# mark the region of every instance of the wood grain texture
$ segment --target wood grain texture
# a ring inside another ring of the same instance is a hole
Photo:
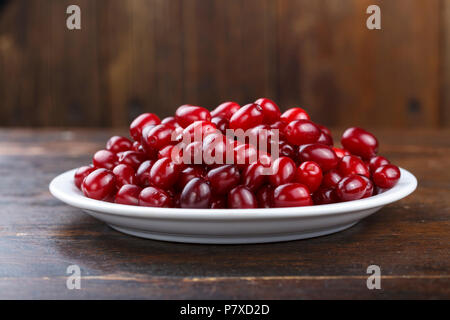
[[[222,299],[306,299],[310,298],[351,299],[450,298],[450,147],[450,130],[379,130],[375,132],[382,143],[380,152],[397,164],[413,172],[418,177],[419,185],[414,194],[385,208],[350,229],[336,234],[313,239],[262,245],[197,245],[162,242],[140,239],[118,233],[96,220],[54,199],[48,192],[48,184],[54,176],[66,170],[88,163],[94,150],[100,149],[110,135],[120,133],[103,130],[4,130],[0,131],[0,284],[0,298],[56,298],[79,299],[83,298]],[[82,290],[66,290],[66,268],[73,264],[80,265],[82,272]],[[380,265],[382,272],[382,290],[366,290],[367,267],[373,264]],[[342,130],[333,130],[339,135]]]
[[[148,0],[9,0],[0,10],[0,126],[124,126],[140,112],[151,111],[163,116],[171,114],[180,104],[191,103],[212,108],[225,100],[234,100],[244,105],[262,96],[273,98],[285,109],[293,105],[305,105],[316,121],[331,125],[344,126],[357,123],[369,127],[433,127],[449,125],[450,51],[448,0],[378,0],[382,13],[382,30],[372,31],[366,28],[366,9],[373,1],[365,0]],[[77,3],[82,9],[82,31],[69,31],[65,26],[66,6]]]

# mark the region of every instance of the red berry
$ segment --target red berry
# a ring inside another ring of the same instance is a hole
[[[216,194],[220,195],[224,195],[228,193],[228,192],[239,184],[241,176],[239,171],[237,167],[233,165],[224,165],[211,170],[207,173],[207,178],[211,186],[212,191]]]
[[[175,127],[169,124],[161,124],[154,127],[149,130],[144,132],[143,140],[146,150],[149,148],[155,150],[159,150],[168,145],[175,144],[176,140]]]
[[[274,160],[271,167],[272,173],[269,177],[269,180],[272,186],[277,186],[285,184],[290,182],[295,179],[296,171],[296,166],[293,160],[287,157],[281,157]]]
[[[243,170],[242,184],[252,191],[256,191],[257,190],[265,183],[267,179],[267,175],[265,173],[266,168],[260,163],[259,162],[255,162],[246,167],[244,171]]]
[[[389,189],[395,186],[399,180],[401,175],[399,168],[394,165],[388,164],[377,168],[374,172],[372,177],[374,182],[377,187],[385,189]]]
[[[156,161],[150,160],[146,160],[148,161],[145,161],[141,164],[136,172],[137,183],[142,187],[147,187],[151,185],[150,178],[150,172],[151,168],[155,162]]]
[[[263,119],[263,123],[268,124],[272,124],[279,120],[281,115],[280,109],[279,108],[276,103],[269,99],[265,98],[261,98],[257,100],[256,99],[255,103],[262,107],[264,117]]]
[[[322,131],[317,141],[317,143],[326,145],[331,146],[333,146],[334,142],[332,136],[327,134]]]
[[[130,128],[130,134],[132,138],[136,141],[140,142],[141,140],[142,132],[145,127],[151,125],[158,125],[160,122],[160,118],[155,115],[150,113],[146,113],[139,116],[131,123]]]
[[[172,162],[170,158],[162,158],[155,162],[150,171],[150,181],[152,185],[163,189],[167,189],[173,186],[176,182],[179,176],[180,172],[180,166]]]
[[[203,141],[202,147],[203,157],[203,161],[208,165],[221,165],[226,163],[227,158],[227,147],[229,150],[229,155],[230,159],[229,164],[233,159],[233,145],[229,142],[228,138],[220,133],[208,135]]]
[[[311,144],[309,145],[301,146],[299,149],[299,160],[302,162],[309,161],[313,161],[317,163],[321,167],[323,172],[326,172],[334,168],[338,165],[339,160],[334,151],[328,146],[320,144]]]
[[[164,118],[161,122],[161,124],[166,124],[170,125],[174,127],[181,127],[179,123],[176,121],[175,117],[168,117]]]
[[[215,195],[217,196],[213,196],[210,202],[210,208],[213,209],[226,209],[227,205],[227,200],[225,196],[219,196]]]
[[[308,120],[296,120],[289,123],[285,128],[284,133],[286,138],[288,142],[294,145],[300,146],[301,145],[315,143],[320,138],[321,132],[319,128],[315,124]]]
[[[266,185],[261,188],[258,191],[256,195],[257,200],[259,208],[269,208],[273,207],[273,187],[269,185]]]
[[[161,189],[154,187],[148,187],[144,189],[140,192],[139,199],[139,204],[140,206],[151,207],[170,207],[172,202],[170,196],[166,192]]]
[[[256,104],[248,104],[240,109],[231,117],[229,127],[234,130],[241,129],[245,131],[249,129],[259,125],[263,123],[264,116],[262,108]]]
[[[256,198],[252,192],[247,188],[243,186],[237,186],[230,191],[228,197],[228,208],[233,209],[243,209],[258,208],[258,204]]]
[[[229,129],[229,122],[227,119],[220,117],[213,117],[211,121],[217,128],[222,134],[226,134],[226,130]]]
[[[280,139],[279,146],[279,154],[280,156],[289,157],[293,159],[296,159],[297,157],[297,150],[291,145],[285,141],[281,140]]]
[[[183,190],[187,183],[188,183],[195,178],[203,178],[207,175],[206,174],[204,167],[198,166],[189,166],[187,167],[181,171],[180,176],[176,184],[176,186],[179,190]]]
[[[289,123],[296,120],[310,120],[310,116],[308,115],[306,111],[301,108],[293,108],[289,109],[281,115],[281,120],[286,122]]]
[[[384,157],[380,156],[376,156],[372,158],[371,157],[369,164],[371,174],[372,173],[378,168],[382,166],[390,164],[390,161]]]
[[[188,127],[188,126],[197,121],[211,121],[211,116],[210,112],[206,109],[202,107],[189,105],[184,105],[179,107],[176,111],[175,116],[176,121],[184,128]]]
[[[322,182],[323,176],[322,171],[319,165],[312,161],[303,162],[298,168],[296,175],[296,182],[300,183],[306,186],[310,191],[310,192],[314,192],[318,189]]]
[[[212,197],[212,194],[210,186],[204,179],[200,178],[194,178],[185,186],[181,194],[180,199],[180,206],[183,208],[209,208]]]
[[[234,102],[225,102],[218,106],[216,109],[211,112],[211,116],[214,117],[221,117],[227,120],[230,120],[233,115],[241,108],[240,105]]]
[[[218,132],[216,126],[212,123],[208,121],[196,121],[184,129],[181,134],[181,138],[184,143],[187,144],[193,141],[201,141],[207,136]]]
[[[123,186],[128,184],[133,185],[137,183],[136,174],[135,170],[131,166],[124,164],[118,164],[113,170],[113,174],[115,175],[116,179],[116,184],[119,188]]]
[[[365,176],[369,178],[370,178],[370,174],[368,166],[358,157],[350,155],[351,156],[346,156],[342,158],[337,167],[339,172],[342,176],[347,176],[353,174],[357,174]]]
[[[96,170],[96,168],[91,166],[84,166],[77,169],[74,175],[74,182],[77,188],[81,190],[81,186],[84,179],[92,172]]]
[[[332,133],[330,129],[323,125],[317,124],[316,125],[318,126],[322,133],[323,133],[331,137],[332,137]]]
[[[320,189],[316,191],[313,195],[313,201],[315,205],[319,205],[336,203],[340,201],[339,200],[337,196],[334,188],[320,188]]]
[[[349,201],[361,199],[366,195],[369,187],[372,184],[368,178],[358,175],[354,174],[343,178],[338,184],[336,188],[336,194],[341,201]]]
[[[135,185],[128,184],[122,186],[117,193],[115,197],[115,203],[119,204],[128,205],[138,206],[139,204],[139,196],[141,192],[141,188]]]
[[[132,150],[133,146],[133,144],[130,140],[125,137],[117,136],[112,136],[108,141],[106,145],[106,149],[114,153],[124,152],[127,151]]]
[[[308,206],[313,205],[309,190],[308,191],[307,187],[299,183],[288,183],[277,187],[274,191],[273,199],[275,207],[291,207]]]
[[[339,182],[343,177],[338,171],[336,168],[330,170],[323,176],[322,185],[323,187],[328,188],[334,188]]]
[[[365,159],[369,159],[374,156],[375,156],[378,150],[378,142],[375,136],[361,128],[354,127],[346,130],[343,135],[341,139],[341,143],[344,148],[349,151],[353,154],[357,155]]]
[[[116,166],[118,162],[118,158],[116,154],[110,151],[106,150],[101,150],[97,152],[96,152],[94,156],[93,157],[93,165],[97,168],[104,168],[110,170],[111,170]]]
[[[204,161],[203,156],[203,143],[200,141],[194,141],[186,146],[183,151],[183,163],[187,165],[192,164],[199,165],[203,164]]]
[[[82,190],[86,197],[93,199],[99,200],[103,200],[111,196],[116,189],[115,178],[114,174],[110,171],[106,169],[102,168],[101,169],[97,169],[89,174],[83,181],[82,186]]]
[[[240,168],[244,168],[248,165],[257,161],[258,159],[258,151],[254,146],[247,144],[241,144],[234,148],[233,153],[234,151],[234,164],[238,166]]]
[[[127,151],[119,155],[119,163],[121,164],[125,164],[130,166],[134,169],[136,170],[146,159],[147,158],[145,154],[141,152],[131,151]]]
[[[342,159],[344,156],[351,155],[347,150],[339,148],[334,147],[332,148],[335,153],[339,159]]]

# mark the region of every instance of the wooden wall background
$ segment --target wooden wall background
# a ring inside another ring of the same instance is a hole
[[[305,106],[317,121],[330,125],[346,125],[406,127],[422,126],[429,127],[450,126],[450,0],[121,0],[0,0],[0,126],[123,126],[140,112],[151,111],[165,116],[173,112],[179,105],[187,103],[213,107],[224,100],[234,100],[243,104],[262,96],[272,97],[285,109],[294,105]],[[365,29],[366,9],[371,3],[380,5],[382,12],[382,31],[372,31]],[[66,9],[69,4],[78,4],[82,11],[82,31],[70,31],[65,27]]]

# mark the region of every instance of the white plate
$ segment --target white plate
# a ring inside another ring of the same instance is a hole
[[[227,244],[252,243],[264,243],[302,239],[331,234],[348,228],[354,225],[362,219],[374,213],[384,206],[407,196],[416,189],[417,181],[413,174],[401,168],[401,179],[395,187],[381,194],[365,199],[348,202],[326,205],[302,207],[262,209],[190,209],[141,207],[122,205],[94,200],[84,197],[74,184],[73,177],[75,170],[68,171],[55,178],[50,184],[50,192],[58,199],[72,206],[83,210],[90,215],[105,222],[113,228],[124,233],[140,237],[159,240],[192,243]]]

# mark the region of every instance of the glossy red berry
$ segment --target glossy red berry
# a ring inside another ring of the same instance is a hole
[[[139,205],[147,207],[171,207],[172,201],[168,193],[163,190],[159,188],[154,187],[150,186],[142,190],[139,196]]]
[[[291,159],[287,157],[280,157],[273,161],[271,168],[272,172],[273,173],[269,176],[269,180],[272,186],[277,186],[289,183],[295,179],[296,171],[296,167],[295,162]]]
[[[297,146],[314,143],[320,138],[321,132],[319,128],[315,124],[308,120],[296,120],[291,122],[285,127],[284,132],[286,138],[289,143]]]
[[[225,102],[220,105],[215,109],[211,112],[211,116],[214,117],[220,117],[225,119],[230,120],[233,115],[241,108],[240,105],[234,102]]]
[[[249,129],[259,125],[263,123],[264,116],[262,108],[256,104],[248,104],[240,109],[231,117],[229,127],[234,130],[241,129],[245,131]]]
[[[187,183],[182,192],[180,198],[180,206],[183,208],[209,208],[212,197],[211,187],[204,179],[200,178],[194,178],[188,183]]]
[[[237,186],[230,191],[228,197],[228,208],[233,209],[245,209],[258,208],[258,204],[255,195],[247,188],[243,186]]]
[[[141,152],[131,151],[127,151],[125,152],[120,154],[119,159],[119,163],[121,164],[125,164],[130,166],[134,169],[136,170],[140,166],[142,162],[144,162],[147,158],[145,154]]]
[[[308,115],[306,111],[301,108],[291,108],[284,112],[281,116],[281,120],[285,121],[285,122],[289,123],[296,120],[310,120],[310,116]]]
[[[162,158],[155,162],[150,171],[150,181],[152,185],[166,190],[171,187],[175,184],[179,176],[180,172],[180,166],[176,164],[169,158]]]
[[[210,112],[206,109],[202,107],[189,105],[184,105],[179,107],[176,111],[175,116],[176,121],[184,128],[188,127],[188,126],[197,121],[206,121],[211,122],[211,116]]]
[[[194,166],[189,166],[183,169],[180,174],[179,178],[176,183],[176,185],[177,189],[181,190],[185,189],[184,188],[187,184],[189,182],[195,178],[205,178],[206,174],[206,172],[205,168],[201,166],[196,165]]]
[[[233,153],[234,151],[234,164],[238,166],[238,167],[242,169],[246,167],[248,165],[257,161],[258,159],[258,150],[253,145],[245,144],[241,144],[234,148]]]
[[[372,158],[371,158],[369,162],[370,172],[372,173],[378,168],[382,166],[390,164],[390,161],[384,157],[382,156],[376,156]]]
[[[200,141],[195,141],[191,143],[190,143],[184,148],[183,153],[183,163],[186,165],[200,165],[204,164],[203,153],[203,143]]]
[[[161,122],[161,124],[166,124],[170,125],[174,127],[181,127],[179,123],[176,121],[175,117],[168,117],[164,118]]]
[[[93,162],[93,165],[97,168],[104,168],[106,169],[111,170],[116,166],[118,162],[118,158],[116,154],[110,151],[106,150],[100,150],[94,154],[92,162]]]
[[[260,208],[269,208],[273,207],[273,187],[269,185],[266,185],[261,188],[260,188],[256,194],[259,209]]]
[[[357,155],[365,159],[369,159],[376,155],[378,148],[378,141],[374,135],[361,128],[354,127],[346,130],[343,135],[341,139],[341,143],[344,148],[349,151],[353,154]]]
[[[315,205],[319,205],[330,204],[339,202],[339,200],[337,196],[334,188],[320,188],[320,189],[316,191],[313,195],[313,201]]]
[[[346,156],[342,158],[337,167],[339,172],[342,176],[347,176],[353,174],[357,174],[365,176],[370,179],[370,174],[368,166],[358,157],[350,155],[351,156]]]
[[[91,166],[84,166],[77,169],[74,175],[74,182],[77,188],[81,190],[81,186],[84,179],[92,172],[96,170],[96,168]]]
[[[141,164],[136,172],[136,177],[138,185],[144,188],[149,186],[151,185],[150,178],[150,172],[151,168],[155,162],[154,160],[146,160]]]
[[[322,182],[322,186],[325,188],[334,188],[340,181],[343,177],[336,168],[329,170],[328,172],[324,174]]]
[[[130,140],[125,137],[117,136],[112,136],[108,141],[106,145],[106,149],[111,152],[116,153],[128,151],[133,149],[133,144]]]
[[[135,170],[131,166],[124,164],[120,164],[113,168],[113,174],[115,175],[116,179],[116,184],[118,188],[128,184],[135,185],[137,182],[136,174]]]
[[[213,196],[210,202],[210,208],[213,209],[226,209],[227,205],[227,198],[224,196],[220,196],[214,195],[216,196]]]
[[[119,204],[128,205],[138,206],[139,204],[139,196],[142,190],[141,188],[135,185],[127,184],[129,185],[124,185],[120,188],[115,197],[115,203]]]
[[[269,99],[265,98],[261,98],[257,100],[256,99],[255,103],[262,107],[264,117],[263,119],[263,123],[268,124],[272,124],[279,120],[280,120],[281,113],[279,108],[275,102]]]
[[[160,121],[159,117],[153,114],[149,113],[146,113],[139,116],[131,123],[130,128],[130,134],[132,138],[136,141],[140,142],[141,140],[142,132],[145,127],[151,125],[157,125],[161,122]]]
[[[332,148],[328,146],[320,144],[311,144],[309,145],[301,146],[299,149],[299,160],[302,162],[309,161],[313,161],[317,163],[321,167],[323,172],[326,172],[334,168],[338,165],[339,160]]]
[[[338,158],[341,159],[345,156],[350,155],[352,155],[347,150],[339,148],[334,147],[332,148]]]
[[[116,189],[115,177],[113,173],[107,169],[101,168],[102,169],[97,169],[89,174],[83,181],[82,186],[82,190],[86,197],[93,199],[99,200],[103,200],[111,196]]]
[[[209,171],[207,175],[207,179],[211,186],[212,191],[216,194],[221,195],[226,195],[228,192],[239,184],[241,177],[240,173],[237,167],[233,165],[223,165]]]
[[[332,147],[334,143],[332,136],[327,134],[322,131],[316,143],[327,145]]]
[[[320,186],[322,182],[323,176],[322,171],[319,165],[312,161],[303,162],[298,168],[295,181],[304,185],[308,188],[311,193],[315,192]]]
[[[242,180],[242,184],[252,191],[258,190],[262,185],[266,183],[268,175],[266,174],[267,168],[260,163],[259,162],[255,162],[246,167],[243,173]]]
[[[371,183],[369,179],[363,176],[354,174],[343,178],[338,184],[336,188],[336,194],[341,201],[349,201],[361,199],[366,195],[369,187]]]
[[[308,206],[313,205],[312,198],[311,200],[310,192],[307,187],[299,183],[290,183],[279,186],[274,190],[273,201],[275,207],[293,207]]]
[[[227,119],[220,117],[213,117],[211,121],[217,128],[222,134],[226,134],[226,130],[229,129],[229,122]]]
[[[169,124],[161,124],[156,126],[145,132],[145,136],[143,136],[143,141],[146,148],[150,148],[154,150],[159,150],[168,145],[176,143],[176,138],[174,132],[176,132],[174,127]]]
[[[377,187],[385,189],[389,189],[395,186],[399,180],[401,175],[399,168],[394,165],[388,164],[377,168],[374,172],[372,177],[375,184]]]
[[[211,134],[219,133],[216,127],[212,122],[206,121],[196,121],[184,129],[181,134],[181,140],[187,144],[193,141],[201,141],[207,136]]]

